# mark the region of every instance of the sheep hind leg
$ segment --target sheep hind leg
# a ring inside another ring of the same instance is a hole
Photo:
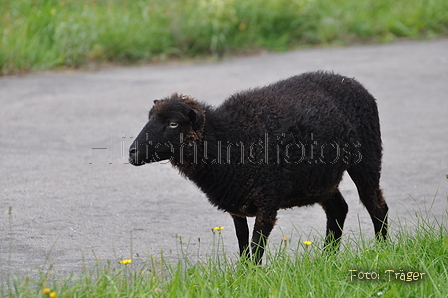
[[[327,220],[326,235],[325,242],[325,250],[330,251],[336,251],[339,247],[341,237],[344,224],[348,210],[348,206],[338,188],[337,190],[332,196],[327,199],[320,202],[320,204],[324,210],[326,214]]]
[[[233,215],[231,215],[233,219],[237,237],[240,251],[240,256],[243,257],[247,257],[248,252],[249,240],[249,230],[246,217],[241,217],[231,214]]]
[[[388,207],[383,197],[382,191],[379,187],[380,171],[380,167],[372,168],[365,165],[360,165],[349,169],[348,168],[348,173],[357,187],[359,196],[361,201],[368,211],[374,226],[375,235],[379,241],[387,239],[387,230],[388,226],[387,222],[388,212]]]

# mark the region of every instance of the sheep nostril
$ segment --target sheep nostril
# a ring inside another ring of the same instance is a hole
[[[136,148],[130,148],[129,153],[129,154],[134,155],[136,154]]]

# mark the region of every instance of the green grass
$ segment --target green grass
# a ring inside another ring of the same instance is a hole
[[[448,1],[442,0],[268,0],[0,0],[0,75],[43,69],[63,67],[75,68],[92,64],[164,61],[170,58],[186,58],[223,55],[256,50],[262,48],[270,50],[287,50],[298,46],[334,44],[341,45],[365,41],[386,42],[400,37],[417,38],[429,38],[448,34]]]
[[[180,259],[177,264],[166,262],[162,256],[150,256],[135,260],[129,264],[123,264],[98,261],[95,266],[85,269],[83,273],[69,277],[57,277],[50,264],[48,271],[40,272],[40,277],[33,281],[30,277],[10,278],[8,287],[0,288],[0,297],[51,297],[42,293],[44,289],[57,293],[58,297],[345,297],[446,297],[448,290],[448,231],[445,218],[441,222],[427,216],[421,217],[426,212],[419,212],[405,222],[395,222],[390,225],[395,231],[390,239],[385,243],[376,243],[371,239],[365,239],[360,235],[346,235],[343,240],[343,246],[338,254],[330,255],[323,253],[320,247],[314,243],[308,246],[301,242],[290,238],[277,245],[270,244],[263,266],[257,266],[225,255],[220,231],[213,233],[214,248],[202,259],[193,261],[191,256],[200,253],[189,251],[190,247],[180,239],[177,245]],[[314,239],[316,243],[323,239]]]

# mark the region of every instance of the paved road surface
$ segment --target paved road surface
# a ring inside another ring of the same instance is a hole
[[[190,182],[181,178],[169,164],[154,164],[136,168],[126,164],[128,146],[144,124],[153,99],[163,97],[177,91],[218,106],[230,94],[246,88],[263,85],[306,71],[324,69],[355,77],[377,98],[382,126],[384,149],[382,185],[393,222],[415,221],[415,214],[433,205],[431,212],[446,225],[448,181],[445,176],[448,172],[448,38],[432,41],[407,41],[383,45],[367,45],[342,48],[313,49],[229,59],[222,62],[106,69],[92,72],[61,73],[0,78],[0,280],[10,273],[35,275],[38,269],[47,269],[51,262],[55,276],[81,270],[83,264],[92,265],[98,257],[115,263],[131,254],[136,264],[163,251],[167,260],[172,261],[179,259],[179,241],[176,235],[182,235],[184,244],[190,239],[190,254],[196,254],[198,250],[197,237],[201,237],[200,256],[204,256],[211,251],[212,227],[223,226],[222,234],[227,255],[234,257],[237,251],[237,243],[230,217],[209,205],[205,196]],[[325,215],[319,206],[281,211],[270,243],[278,243],[285,235],[294,242],[312,239],[325,231]],[[347,175],[340,187],[350,207],[345,232],[356,236],[360,228],[364,234],[372,236],[373,227],[365,209],[360,204],[353,184]]]

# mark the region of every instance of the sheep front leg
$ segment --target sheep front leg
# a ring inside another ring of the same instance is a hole
[[[260,208],[257,213],[256,216],[253,234],[252,236],[251,249],[253,262],[256,264],[261,264],[261,260],[264,253],[265,247],[269,236],[276,222],[277,210],[268,208]]]
[[[233,219],[237,237],[240,251],[240,256],[244,257],[245,256],[247,255],[247,250],[249,243],[249,231],[246,217],[240,217],[235,215],[231,215]]]

